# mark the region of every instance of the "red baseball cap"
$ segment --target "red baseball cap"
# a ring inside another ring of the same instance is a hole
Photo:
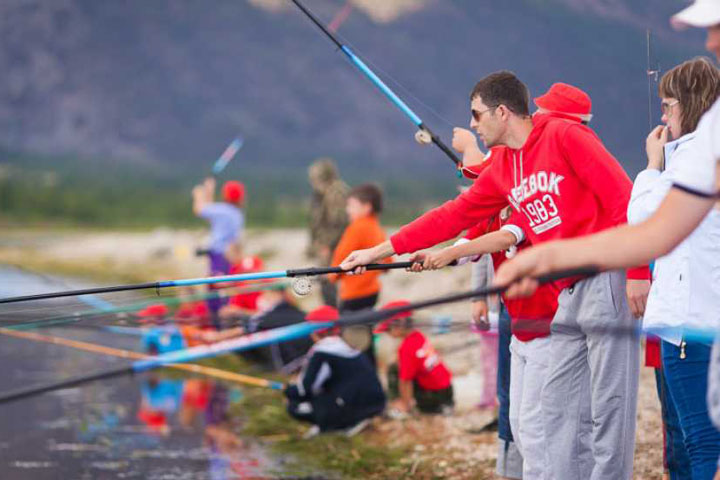
[[[407,310],[395,314],[389,318],[379,323],[375,329],[373,333],[382,333],[388,330],[393,323],[397,320],[405,318],[411,318],[413,310]],[[387,310],[396,308],[401,307],[406,307],[412,304],[405,300],[395,300],[397,301],[392,301],[382,306],[380,310]]]
[[[554,83],[546,93],[534,99],[534,103],[538,107],[548,111],[585,117],[591,116],[592,102],[590,96],[582,90],[574,86],[564,83]]]
[[[339,320],[339,313],[337,309],[331,306],[324,305],[313,310],[307,313],[305,320],[310,323],[320,323],[333,322]],[[315,332],[321,334],[337,328],[338,327],[330,327],[318,330]]]
[[[245,187],[241,182],[233,180],[225,182],[222,188],[222,195],[224,200],[229,203],[243,203],[245,196]]]
[[[312,323],[321,323],[337,321],[339,318],[339,313],[337,309],[331,306],[324,305],[311,311],[306,315],[305,320]]]
[[[152,304],[154,305],[149,305],[145,308],[136,313],[137,315],[144,318],[151,317],[160,317],[168,315],[169,311],[168,307],[164,304]]]
[[[187,303],[181,305],[175,313],[175,317],[179,319],[191,319],[198,318],[203,319],[209,317],[210,313],[206,302],[202,301]]]

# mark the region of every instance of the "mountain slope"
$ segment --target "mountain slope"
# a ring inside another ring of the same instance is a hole
[[[147,162],[208,165],[234,135],[244,134],[243,168],[296,170],[318,155],[338,156],[343,168],[362,169],[369,176],[380,170],[402,173],[419,166],[430,167],[426,178],[450,165],[434,147],[421,148],[412,139],[414,127],[364,80],[314,27],[284,0],[215,0],[211,2],[145,0],[6,0],[0,4],[0,68],[7,81],[0,83],[0,145],[10,150],[55,154],[74,154],[98,158],[124,158]],[[643,139],[648,131],[645,28],[650,25],[656,33],[654,49],[664,69],[689,56],[703,53],[701,32],[674,33],[667,26],[667,17],[685,3],[681,1],[634,2],[630,0],[404,0],[400,2],[353,0],[354,10],[339,32],[412,106],[449,143],[452,126],[467,124],[467,94],[478,77],[498,69],[513,69],[537,95],[555,81],[573,82],[590,92],[595,106],[594,127],[630,172],[641,168]],[[344,6],[340,0],[307,0],[307,5],[327,22]],[[423,103],[392,83],[387,77],[395,78]]]

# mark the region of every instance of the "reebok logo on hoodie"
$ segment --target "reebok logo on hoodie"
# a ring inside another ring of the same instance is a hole
[[[540,171],[532,174],[527,178],[523,178],[518,186],[512,189],[508,199],[513,207],[518,211],[523,213],[528,220],[530,226],[535,234],[539,234],[559,225],[562,223],[557,205],[552,195],[560,196],[559,184],[565,177],[554,172]],[[532,197],[537,193],[545,194],[533,200]]]

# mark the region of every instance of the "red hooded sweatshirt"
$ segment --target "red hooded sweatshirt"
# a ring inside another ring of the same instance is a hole
[[[558,307],[558,297],[560,290],[556,284],[551,283],[540,286],[530,297],[510,299],[503,295],[503,300],[511,320],[512,333],[519,340],[525,342],[550,335],[550,325]],[[505,218],[500,214],[496,215],[490,223],[485,225],[477,225],[468,231],[465,238],[472,240],[481,236],[498,230],[504,225],[513,224],[519,227],[525,232],[528,228],[524,218],[512,210],[509,217]],[[506,251],[491,253],[493,265],[495,272],[506,259]],[[525,240],[518,246],[518,252],[530,246],[529,241]]]
[[[455,237],[463,231],[494,216],[509,203],[526,217],[528,227],[525,233],[531,244],[536,245],[546,241],[583,236],[626,223],[626,213],[632,187],[632,182],[618,162],[605,148],[594,132],[584,125],[547,115],[537,114],[532,117],[533,127],[524,145],[518,151],[507,147],[493,148],[493,160],[488,167],[483,169],[471,187],[456,198],[430,211],[404,227],[390,239],[396,253],[404,254],[432,246]],[[647,266],[629,274],[629,278],[650,278]],[[557,283],[560,289],[573,284],[578,279],[565,279]]]

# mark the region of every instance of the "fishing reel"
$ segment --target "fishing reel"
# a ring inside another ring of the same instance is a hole
[[[427,145],[432,143],[432,137],[430,133],[426,129],[422,128],[416,131],[414,135],[416,142],[422,145]]]
[[[310,277],[304,276],[299,276],[293,278],[291,282],[291,287],[296,296],[302,297],[307,295],[311,292],[312,288],[312,281]]]

